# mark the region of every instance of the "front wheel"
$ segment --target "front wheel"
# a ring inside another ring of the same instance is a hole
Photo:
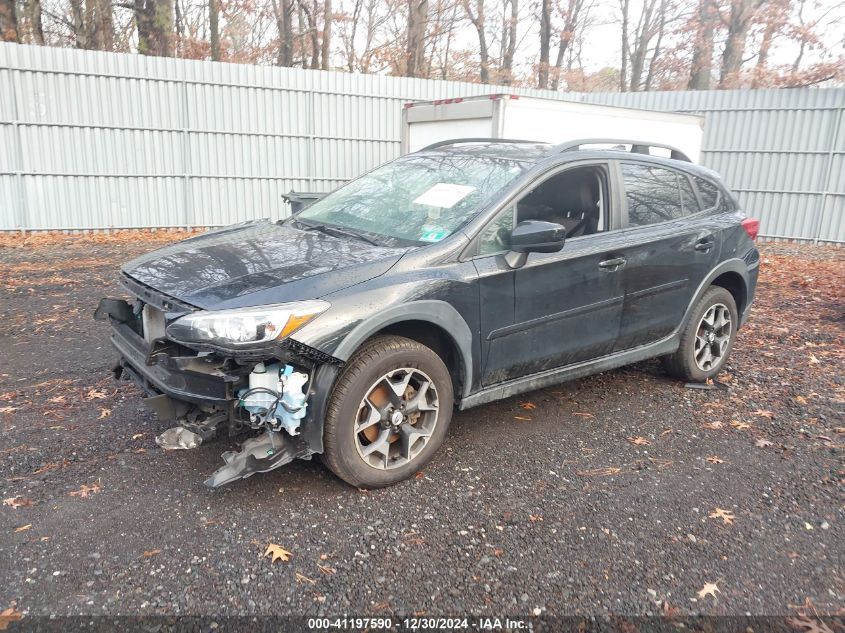
[[[415,341],[397,336],[381,336],[368,341],[350,360],[336,383],[329,402],[324,428],[324,461],[337,476],[353,486],[367,488],[384,487],[408,478],[421,469],[432,457],[443,442],[451,417],[454,401],[452,379],[442,359],[429,348]]]
[[[682,332],[680,346],[674,354],[662,358],[663,363],[668,373],[682,380],[690,382],[704,382],[718,374],[723,367],[733,346],[739,321],[736,304],[730,292],[720,286],[711,286],[704,294],[693,310]]]

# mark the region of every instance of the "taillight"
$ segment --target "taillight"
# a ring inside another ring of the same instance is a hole
[[[748,234],[752,240],[756,240],[758,236],[760,223],[759,219],[751,218],[747,218],[742,220],[741,224],[743,228]]]

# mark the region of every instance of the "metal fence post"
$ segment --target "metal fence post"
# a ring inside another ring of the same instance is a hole
[[[23,145],[20,127],[20,116],[18,102],[17,73],[16,69],[9,67],[8,71],[11,97],[13,106],[13,115],[12,124],[15,147],[15,166],[14,170],[16,183],[18,191],[17,210],[17,229],[25,231],[29,222],[29,212],[25,187],[23,180],[24,163],[23,158]]]
[[[184,190],[183,193],[183,225],[186,230],[191,228],[191,218],[194,217],[191,206],[192,202],[190,176],[191,168],[188,128],[189,120],[188,95],[188,89],[187,82],[184,77],[181,83],[182,101],[183,99],[182,116],[183,118],[181,127],[182,145],[183,183]]]
[[[819,218],[814,231],[814,244],[818,244],[821,238],[821,233],[824,223],[827,207],[827,203],[832,186],[833,168],[834,159],[836,154],[838,141],[843,117],[845,114],[845,107],[839,107],[835,112],[834,130],[830,140],[830,144],[827,159],[825,174],[825,179],[823,184],[819,214]]]

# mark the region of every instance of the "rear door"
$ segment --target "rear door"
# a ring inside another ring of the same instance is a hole
[[[620,233],[620,248],[626,261],[624,282],[625,290],[620,333],[615,346],[617,351],[633,348],[660,340],[675,331],[699,286],[718,260],[720,252],[719,227],[714,214],[701,210],[700,200],[687,173],[658,164],[633,159],[618,162],[619,179],[623,187],[623,223],[628,224]]]

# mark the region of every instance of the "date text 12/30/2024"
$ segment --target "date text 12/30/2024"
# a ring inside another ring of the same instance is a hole
[[[391,629],[417,631],[472,630],[492,631],[497,630],[506,630],[511,631],[518,630],[531,631],[533,627],[528,619],[524,619],[508,617],[479,617],[475,618],[461,617],[410,617],[404,618],[382,617],[354,617],[345,616],[337,617],[309,618],[307,622],[308,629],[317,631],[324,630],[349,630],[353,631],[366,630],[374,631]]]

